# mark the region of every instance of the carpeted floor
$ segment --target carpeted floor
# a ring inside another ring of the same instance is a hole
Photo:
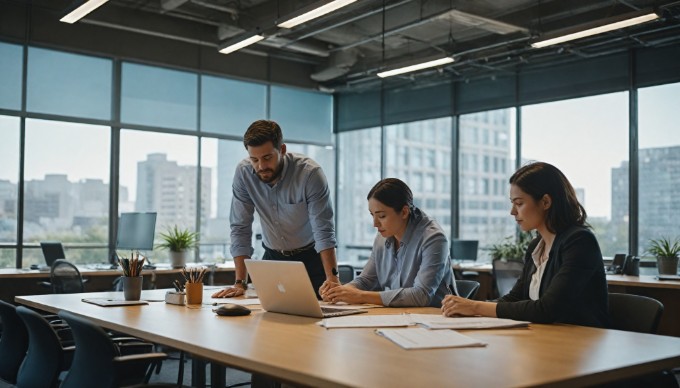
[[[174,349],[163,348],[158,350],[169,354],[169,359],[165,360],[162,365],[158,374],[154,373],[151,378],[150,383],[176,383],[178,378],[179,365],[179,352]],[[235,369],[227,368],[226,373],[226,383],[227,387],[238,385],[249,387],[251,374]],[[192,359],[185,357],[184,366],[184,372],[183,385],[187,386],[191,386],[192,380]],[[208,387],[210,385],[210,366],[205,367],[205,376]]]

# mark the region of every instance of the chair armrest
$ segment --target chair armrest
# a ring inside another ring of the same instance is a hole
[[[51,288],[52,286],[53,285],[49,282],[43,281],[39,282],[37,282],[37,284],[43,287]]]

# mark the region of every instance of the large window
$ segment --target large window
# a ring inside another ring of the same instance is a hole
[[[0,143],[0,167],[0,242],[7,243],[16,243],[17,223],[17,202],[19,170],[19,129],[20,122],[18,118],[12,117],[0,116],[0,137],[2,140]],[[0,268],[15,266],[15,250],[11,249],[0,250]]]
[[[23,50],[22,46],[8,44],[0,42],[0,86],[0,108],[17,110],[21,110],[22,82],[22,66]]]
[[[330,144],[332,132],[332,113],[333,99],[332,95],[289,88],[271,86],[271,118],[281,126],[285,141],[299,141],[324,144]]]
[[[444,230],[447,236],[451,236],[451,117],[393,125],[385,127],[386,139],[386,177],[398,178],[405,182],[412,190],[414,197],[414,204],[438,222]]]
[[[92,263],[105,262],[107,257],[109,195],[110,131],[108,127],[52,121],[27,119],[26,125],[25,178],[24,201],[24,242],[37,247],[38,242],[48,240],[61,241],[67,248],[71,246],[82,249],[67,249],[66,254],[68,260],[78,263]],[[38,248],[24,250],[23,266],[44,262],[42,254]]]
[[[342,262],[350,262],[361,266],[369,257],[376,233],[368,208],[366,197],[370,189],[381,179],[381,128],[376,128],[360,130],[342,133],[338,135],[338,195],[335,207],[337,214],[336,230],[338,241],[338,260]]]
[[[197,204],[201,204],[201,216],[211,214],[211,200],[212,173],[210,167],[203,167],[201,177],[201,201],[197,203],[197,137],[127,130],[121,130],[121,139],[119,206],[119,212],[135,211],[140,212],[157,212],[156,235],[174,226],[195,230],[197,210]],[[160,261],[168,261],[168,252],[155,252],[153,259]]]
[[[265,85],[208,76],[202,76],[201,99],[201,131],[222,134],[227,134],[241,137],[253,121],[266,118],[266,111],[267,89]]]
[[[478,254],[479,261],[489,260],[486,248],[514,234],[515,229],[513,220],[509,213],[510,209],[508,179],[514,168],[515,152],[513,140],[516,132],[514,109],[503,109],[464,115],[460,116],[459,140],[460,148],[458,157],[459,169],[459,187],[458,200],[460,212],[460,229],[458,235],[460,239],[479,241],[480,250]]]
[[[198,76],[191,73],[129,63],[123,63],[122,71],[121,121],[126,123],[179,129],[196,130],[198,117]]]
[[[678,102],[680,98],[680,83],[639,89],[639,191],[639,214],[638,218],[639,238],[638,237],[639,253],[643,253],[648,248],[650,239],[662,237],[677,238],[680,234],[680,223],[677,218],[680,213],[680,126],[677,116]]]
[[[52,114],[63,116],[72,116],[96,119],[111,119],[111,111],[112,64],[111,60],[30,47],[28,51],[27,106],[28,111]]]
[[[628,127],[628,93],[623,92],[523,107],[522,122],[522,162],[533,160],[551,163],[561,170],[571,182],[588,214],[588,222],[592,225],[604,256],[628,252]]]

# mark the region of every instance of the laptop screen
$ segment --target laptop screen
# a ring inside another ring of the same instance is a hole
[[[58,259],[65,259],[65,255],[62,244],[59,242],[41,242],[40,244],[42,249],[46,264],[46,265],[51,267],[54,262]]]

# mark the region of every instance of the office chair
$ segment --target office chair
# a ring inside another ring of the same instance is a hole
[[[17,314],[15,306],[4,301],[0,300],[0,319],[3,325],[3,330],[0,336],[0,378],[6,382],[12,384],[16,384],[18,371],[25,357],[28,346],[29,339],[25,324]]]
[[[492,272],[498,298],[506,295],[511,291],[517,280],[521,275],[523,270],[524,264],[518,261],[510,261],[503,259],[494,259],[492,262]]]
[[[642,333],[656,334],[658,327],[664,308],[663,304],[656,300],[648,297],[630,294],[609,293],[609,311],[611,326],[612,329],[637,332]]]
[[[166,358],[168,354],[148,352],[150,344],[145,342],[114,343],[103,329],[86,319],[62,310],[58,315],[71,327],[76,345],[75,352],[71,367],[62,383],[61,388],[98,387],[116,387],[147,382],[151,372],[152,366]]]
[[[453,261],[477,261],[479,241],[477,240],[467,240],[453,239],[451,246],[451,256]],[[468,279],[478,277],[479,273],[475,271],[469,271],[454,269],[454,275],[456,279]]]
[[[480,287],[480,283],[476,281],[468,280],[455,280],[455,283],[458,294],[458,296],[469,299],[473,299],[475,298]]]
[[[24,323],[27,330],[29,340],[26,356],[18,372],[16,383],[17,387],[57,387],[60,373],[70,367],[74,346],[63,347],[61,343],[57,332],[43,316],[23,306],[18,306],[15,311]]]
[[[83,279],[78,269],[75,265],[64,259],[58,259],[52,264],[50,275],[50,282],[40,282],[40,285],[51,288],[53,294],[80,293],[84,292],[84,283],[88,281]]]
[[[345,284],[348,283],[354,279],[355,275],[355,270],[353,266],[351,265],[344,264],[340,264],[339,266],[338,264],[338,276],[341,283],[341,284]]]

